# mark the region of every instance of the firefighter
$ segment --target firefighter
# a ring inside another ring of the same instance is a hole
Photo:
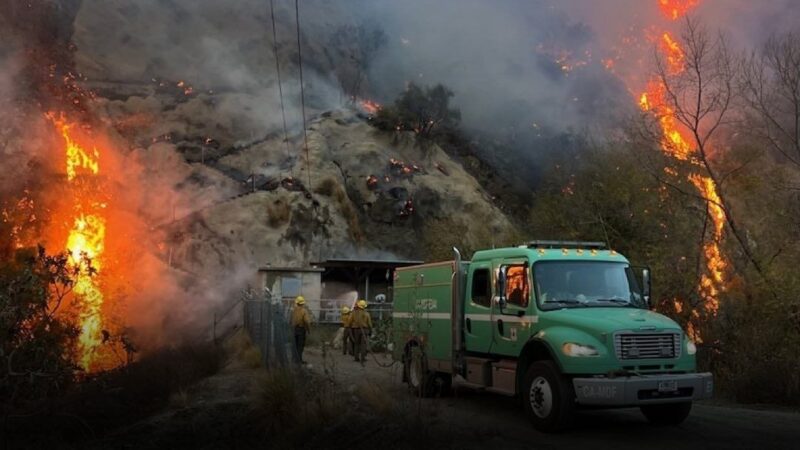
[[[364,365],[367,351],[367,338],[372,328],[372,323],[370,315],[366,310],[367,304],[366,300],[360,299],[356,304],[356,308],[353,312],[350,320],[354,343],[355,351],[355,360]]]
[[[341,310],[342,324],[343,331],[342,338],[342,345],[343,355],[350,354],[354,354],[353,347],[353,339],[351,331],[351,327],[352,315],[351,310],[347,306],[343,306]]]
[[[302,358],[307,334],[310,330],[311,324],[311,317],[309,312],[305,306],[306,301],[303,296],[297,296],[295,300],[295,305],[292,309],[291,314],[291,326],[294,332],[294,340],[296,349],[295,356],[295,363],[305,364]]]

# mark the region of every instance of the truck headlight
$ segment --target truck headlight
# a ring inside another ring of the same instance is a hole
[[[696,345],[693,341],[689,340],[687,340],[686,348],[688,356],[689,355],[695,355],[697,351],[697,349]]]
[[[598,356],[599,354],[596,348],[591,346],[574,343],[565,343],[562,347],[562,351],[565,355],[575,357]]]

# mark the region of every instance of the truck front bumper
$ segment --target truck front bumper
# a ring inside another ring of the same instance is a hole
[[[610,378],[603,377],[591,378],[574,378],[573,383],[578,403],[582,405],[628,406],[636,406],[650,404],[670,403],[683,402],[710,398],[713,393],[713,378],[711,373],[694,373],[692,374],[668,374],[650,375]]]

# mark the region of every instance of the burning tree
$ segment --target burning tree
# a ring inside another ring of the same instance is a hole
[[[454,94],[446,87],[440,84],[433,87],[421,87],[413,83],[409,83],[408,87],[395,101],[394,105],[380,109],[375,119],[375,125],[384,130],[412,131],[424,142],[435,137],[437,132],[442,129],[455,127],[461,119],[460,110],[450,107],[450,100]]]
[[[666,32],[660,36],[656,54],[656,73],[640,99],[640,106],[650,119],[645,134],[650,142],[654,143],[675,162],[657,173],[661,183],[686,195],[698,198],[706,204],[705,218],[702,234],[702,248],[703,268],[700,272],[699,294],[704,303],[690,310],[690,326],[702,315],[716,315],[719,305],[719,293],[726,289],[730,262],[722,250],[726,229],[734,238],[747,260],[762,274],[762,269],[734,215],[725,184],[730,172],[723,172],[720,155],[723,145],[723,130],[732,123],[736,73],[733,60],[723,36],[712,36],[697,20],[687,19],[680,38],[676,39]],[[683,177],[695,188],[691,191],[683,187]],[[676,300],[676,309],[681,310],[680,300]]]

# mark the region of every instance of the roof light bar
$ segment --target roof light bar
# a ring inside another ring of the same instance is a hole
[[[546,240],[535,240],[524,243],[524,246],[531,248],[560,249],[606,249],[607,247],[604,242],[580,241],[568,241]]]

